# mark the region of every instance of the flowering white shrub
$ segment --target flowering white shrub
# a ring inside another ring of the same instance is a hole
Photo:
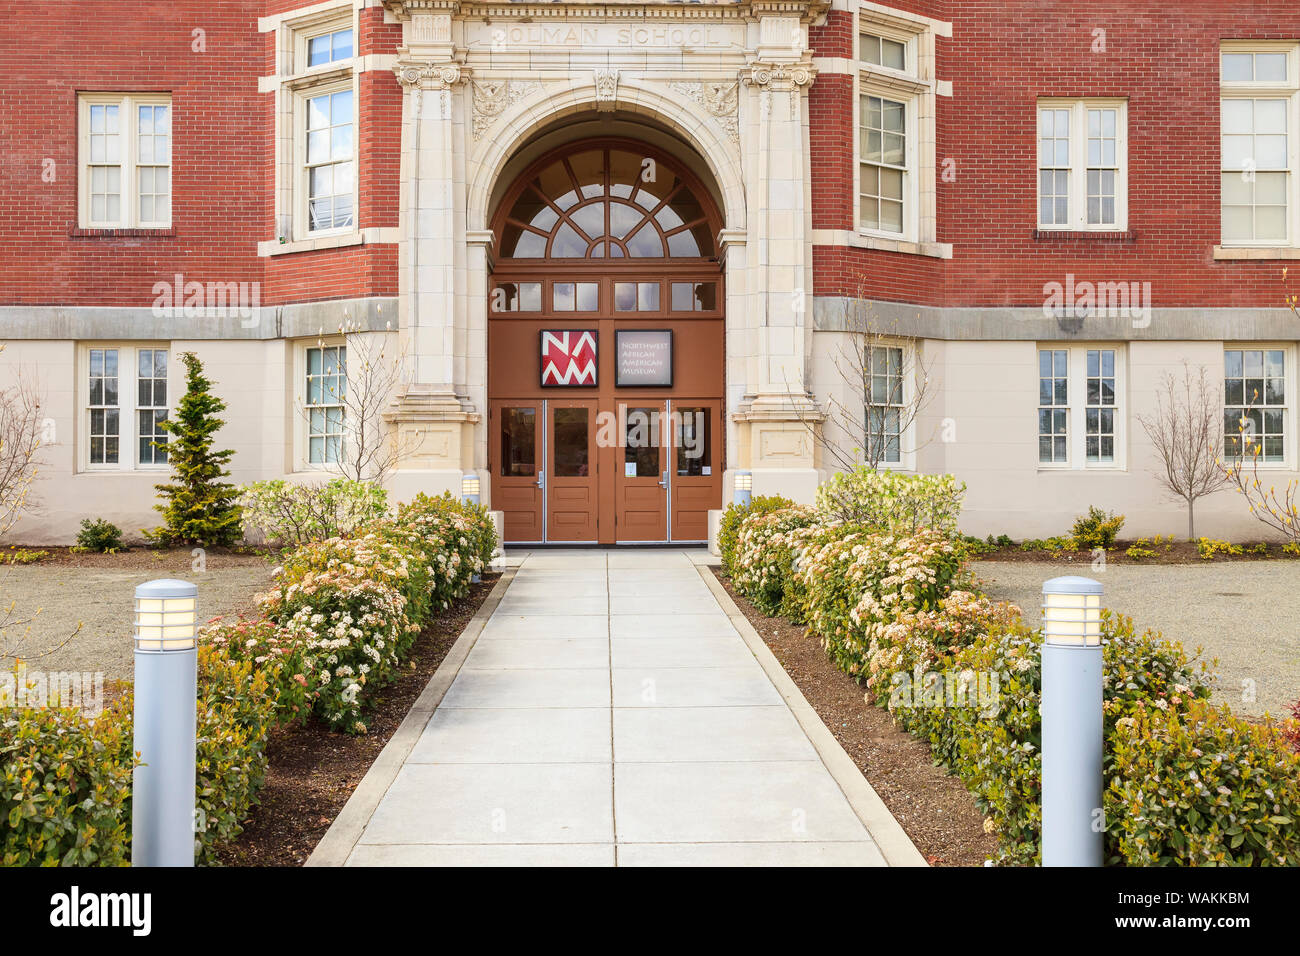
[[[282,628],[276,642],[281,654],[292,657],[298,669],[288,678],[303,685],[313,712],[332,728],[364,733],[363,710],[369,690],[388,684],[419,628],[406,614],[407,604],[400,590],[339,567],[321,571],[309,571],[293,582],[283,583],[261,599],[261,610]]]
[[[387,510],[387,493],[382,487],[373,483],[336,478],[326,483],[294,483],[279,479],[254,482],[241,487],[239,500],[246,536],[255,531],[266,543],[286,547],[293,547],[329,538],[348,535],[363,525],[383,516]]]
[[[955,535],[966,486],[951,475],[911,475],[886,470],[876,471],[862,466],[850,472],[837,473],[817,490],[816,508],[829,519],[853,525],[864,530],[906,535],[929,529],[948,535]]]
[[[781,607],[786,586],[793,576],[793,532],[809,527],[816,519],[816,513],[810,508],[796,506],[766,513],[755,514],[742,521],[737,539],[734,579],[735,586],[767,614],[774,615]]]

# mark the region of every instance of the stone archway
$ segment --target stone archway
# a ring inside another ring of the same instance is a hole
[[[807,27],[826,11],[819,0],[690,5],[650,4],[634,23],[605,5],[520,3],[504,8],[471,0],[385,0],[387,11],[403,24],[404,41],[395,70],[404,90],[399,292],[401,329],[413,355],[411,379],[390,417],[398,427],[437,435],[427,454],[409,463],[422,488],[449,486],[466,469],[487,477],[486,362],[488,278],[496,251],[489,225],[495,190],[513,156],[549,129],[591,115],[650,122],[675,136],[702,159],[717,187],[723,222],[716,239],[726,276],[726,491],[736,468],[754,471],[754,490],[810,498],[817,479],[807,422],[819,414],[806,393],[806,361],[811,339],[812,262],[806,95],[815,73],[807,46]]]

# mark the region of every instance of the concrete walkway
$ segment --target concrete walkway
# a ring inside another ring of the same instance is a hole
[[[542,551],[510,557],[518,569],[478,635],[468,653],[439,702],[420,717],[403,746],[398,732],[312,858],[311,865],[875,865],[923,862],[904,834],[783,672],[771,677],[760,659],[781,670],[743,619],[729,618],[709,581],[704,551]],[[863,820],[887,834],[875,840]]]

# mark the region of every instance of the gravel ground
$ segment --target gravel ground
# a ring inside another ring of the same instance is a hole
[[[272,564],[258,556],[224,556],[199,574],[190,571],[188,554],[183,565],[168,560],[151,569],[44,565],[13,566],[0,569],[0,621],[5,620],[4,609],[16,602],[10,620],[32,619],[26,627],[11,626],[0,632],[0,653],[21,656],[32,669],[45,671],[68,670],[103,673],[106,679],[131,678],[133,653],[131,635],[134,586],[149,580],[167,576],[195,581],[199,589],[199,622],[221,614],[252,610],[252,596],[269,588]],[[65,642],[80,620],[82,627],[65,646],[46,656],[37,656]],[[12,660],[0,664],[12,668]]]
[[[1041,583],[1057,575],[1080,574],[1098,579],[1105,587],[1105,605],[1132,617],[1136,627],[1157,629],[1169,638],[1181,641],[1189,652],[1202,645],[1205,658],[1219,658],[1217,696],[1239,713],[1260,716],[1266,711],[1275,716],[1284,715],[1300,693],[1300,564],[1290,561],[1232,562],[1142,567],[1112,564],[1101,572],[1057,563],[1014,563],[983,561],[974,564],[991,598],[1018,603],[1029,622],[1041,621]]]

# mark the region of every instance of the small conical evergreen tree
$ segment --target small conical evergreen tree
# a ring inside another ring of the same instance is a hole
[[[202,363],[193,352],[181,355],[187,371],[187,389],[173,415],[160,426],[170,437],[166,443],[155,443],[156,447],[166,449],[172,470],[172,481],[155,486],[165,500],[154,507],[165,517],[163,525],[146,534],[152,540],[171,545],[233,545],[241,539],[241,510],[235,502],[239,493],[234,485],[221,481],[231,474],[225,467],[233,456],[233,450],[213,451],[213,435],[225,423],[217,415],[226,409],[226,403],[210,391],[212,383],[203,373]]]

